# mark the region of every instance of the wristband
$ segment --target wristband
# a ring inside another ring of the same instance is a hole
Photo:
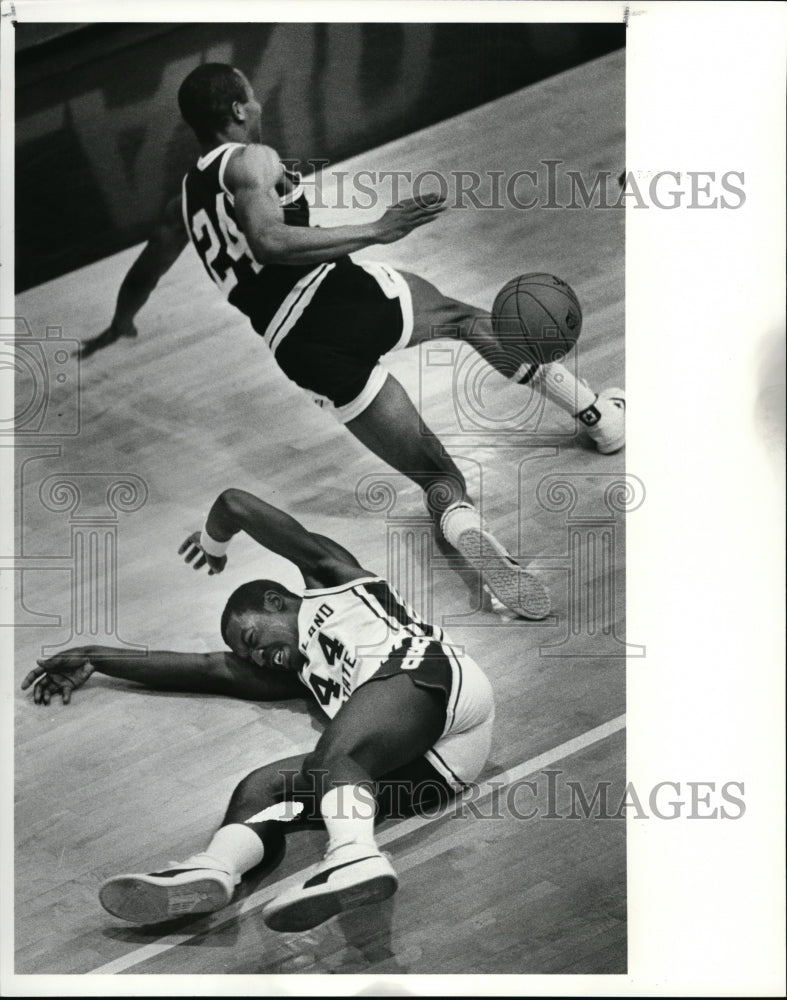
[[[201,531],[199,544],[206,554],[212,557],[219,558],[223,557],[226,553],[229,547],[230,541],[221,542],[211,537],[205,527]]]

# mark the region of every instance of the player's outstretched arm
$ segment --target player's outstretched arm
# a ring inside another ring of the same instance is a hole
[[[354,557],[333,540],[309,531],[294,518],[250,493],[237,489],[227,489],[221,493],[212,506],[203,530],[188,537],[179,550],[197,570],[207,565],[211,572],[221,572],[226,562],[225,551],[232,537],[240,531],[244,531],[267,549],[288,559],[298,567],[308,587],[332,586],[351,581],[368,574]]]
[[[73,691],[85,684],[94,672],[132,682],[153,689],[224,695],[253,700],[278,700],[304,696],[305,689],[292,674],[262,672],[251,663],[224,651],[204,654],[157,651],[134,653],[127,650],[98,646],[83,646],[63,651],[47,659],[41,659],[22,681],[22,689],[33,687],[33,699],[36,704],[49,705],[53,697],[60,695],[64,704],[69,704]]]
[[[234,205],[238,220],[252,253],[259,262],[297,265],[322,263],[378,243],[389,243],[401,239],[414,229],[434,221],[445,207],[444,199],[437,196],[405,199],[388,209],[381,218],[369,223],[322,228],[291,226],[285,224],[276,185],[281,180],[283,169],[274,150],[262,145],[250,145],[232,157],[225,172],[225,183],[234,196]]]
[[[109,327],[98,336],[82,343],[80,357],[85,358],[123,337],[134,337],[138,334],[133,320],[145,303],[163,275],[174,263],[188,242],[188,237],[183,223],[180,196],[176,196],[168,203],[160,221],[143,250],[126,275],[119,290],[114,316]]]

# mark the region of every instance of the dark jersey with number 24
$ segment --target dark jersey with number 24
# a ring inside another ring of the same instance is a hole
[[[314,268],[315,264],[299,265],[260,264],[256,261],[237,222],[233,197],[224,185],[224,174],[229,158],[244,144],[226,143],[214,149],[199,159],[183,180],[182,201],[184,221],[190,238],[207,272],[231,303],[249,317],[256,331],[262,334],[294,285]],[[304,195],[299,175],[286,171],[280,193],[285,225],[309,226],[309,207]]]

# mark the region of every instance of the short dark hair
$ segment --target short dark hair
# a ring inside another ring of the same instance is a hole
[[[234,615],[262,609],[266,592],[273,591],[286,598],[298,599],[297,595],[292,592],[278,582],[266,579],[262,579],[249,582],[240,586],[233,592],[228,600],[221,617],[221,635],[224,642],[228,645],[227,636],[227,630],[230,618]]]
[[[178,103],[182,117],[194,131],[200,141],[208,141],[218,131],[229,123],[233,102],[246,103],[248,96],[243,79],[237,70],[228,64],[218,63],[206,63],[199,66],[184,79],[178,91]]]

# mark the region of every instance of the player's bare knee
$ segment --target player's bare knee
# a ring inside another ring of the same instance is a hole
[[[327,732],[313,753],[308,756],[304,766],[310,775],[329,772],[339,763],[352,755],[353,743],[346,744],[343,740],[332,740]]]
[[[334,732],[329,729],[324,733],[315,750],[307,759],[304,765],[311,775],[325,774],[332,775],[343,772],[349,760],[363,767],[370,747],[378,741],[369,733],[350,733],[338,731]]]
[[[234,807],[259,805],[260,802],[272,802],[282,797],[286,790],[286,774],[269,764],[253,771],[240,781],[234,790],[231,801]]]

